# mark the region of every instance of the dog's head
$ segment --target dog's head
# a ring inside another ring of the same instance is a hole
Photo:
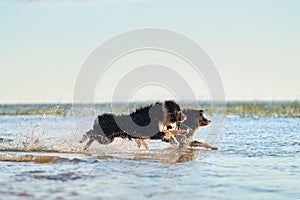
[[[210,124],[211,122],[211,121],[205,118],[203,114],[203,110],[199,110],[200,117],[199,118],[198,124],[199,128],[203,126],[206,126]]]
[[[178,104],[171,100],[169,100],[164,102],[164,107],[166,111],[167,117],[166,121],[168,122],[166,123],[184,122],[182,121],[186,120],[186,115],[182,113],[182,112]]]
[[[203,110],[190,109],[186,109],[182,111],[187,115],[187,120],[182,123],[181,123],[180,127],[184,129],[188,128],[194,131],[192,132],[194,133],[202,127],[209,125],[211,122],[211,121],[205,118],[203,114]]]

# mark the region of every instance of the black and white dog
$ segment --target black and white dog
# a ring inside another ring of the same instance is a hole
[[[174,136],[180,134],[185,134],[188,132],[184,130],[179,130],[178,125],[183,122],[186,118],[185,114],[183,114],[178,104],[171,100],[159,102],[138,109],[134,112],[128,115],[102,114],[97,117],[94,122],[93,129],[84,134],[81,143],[89,139],[89,140],[85,146],[86,151],[95,140],[102,144],[108,144],[114,141],[114,138],[117,137],[125,138],[130,140],[135,139],[139,147],[143,144],[147,150],[149,145],[143,140],[158,140],[169,141],[173,143],[177,143]],[[175,126],[176,127],[171,129],[169,128]]]

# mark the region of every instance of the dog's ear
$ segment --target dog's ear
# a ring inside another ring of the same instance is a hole
[[[162,102],[155,102],[154,105],[162,105]]]
[[[203,110],[199,110],[200,120],[203,120],[204,116],[203,118]]]

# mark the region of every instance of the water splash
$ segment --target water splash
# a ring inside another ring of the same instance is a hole
[[[43,115],[5,116],[0,117],[0,121],[5,123],[0,123],[0,151],[9,152],[29,152],[28,157],[23,158],[13,157],[12,160],[24,160],[28,159],[34,161],[35,157],[31,157],[33,152],[62,153],[81,154],[88,155],[90,159],[106,159],[110,158],[115,159],[142,160],[148,160],[166,163],[174,163],[192,160],[196,158],[202,158],[202,153],[206,155],[206,150],[201,150],[193,151],[189,150],[185,151],[179,150],[176,146],[174,147],[167,143],[163,143],[160,141],[147,141],[149,144],[151,149],[148,151],[142,148],[138,148],[135,142],[117,138],[112,144],[106,145],[102,145],[95,142],[93,144],[88,152],[84,151],[84,144],[79,143],[82,136],[88,129],[81,129],[76,126],[75,119],[69,115],[66,116],[43,113]],[[83,115],[79,117],[85,122],[87,127],[91,128],[94,120],[94,116],[87,116]],[[88,109],[95,112],[95,108],[91,107]],[[55,106],[52,110],[59,109],[59,106]],[[10,131],[5,131],[4,128]],[[48,157],[45,158],[47,161]]]

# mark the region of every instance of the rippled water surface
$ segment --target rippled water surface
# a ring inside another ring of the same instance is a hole
[[[0,199],[131,199],[135,198],[140,199],[146,198],[159,199],[300,199],[300,118],[263,117],[262,118],[230,116],[226,118],[224,130],[215,145],[219,147],[219,151],[214,151],[203,157],[208,151],[204,149],[191,149],[182,151],[158,141],[150,143],[150,151],[137,148],[134,142],[118,139],[112,144],[105,146],[95,143],[91,147],[90,151],[84,153],[82,144],[78,143],[83,132],[77,129],[71,116],[49,115],[1,115],[0,120]],[[205,127],[197,133],[198,140],[205,140]],[[86,118],[85,122],[92,126],[93,118]]]

